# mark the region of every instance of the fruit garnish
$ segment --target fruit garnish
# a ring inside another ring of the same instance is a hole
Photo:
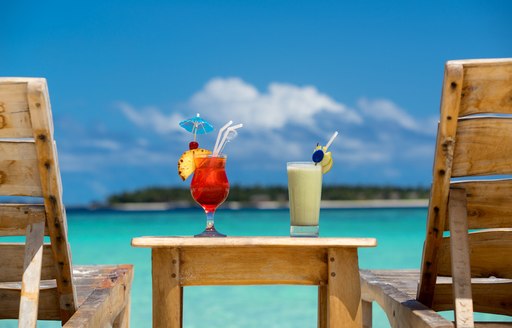
[[[189,148],[190,150],[195,149],[197,149],[199,146],[198,142],[194,141],[191,141],[189,144]]]
[[[331,152],[327,152],[327,147],[317,146],[313,154],[313,160],[317,165],[321,165],[322,167],[322,173],[324,174],[330,171],[332,167],[333,163],[332,156]]]
[[[323,159],[320,163],[321,166],[322,164],[322,173],[325,174],[330,171],[333,165],[332,155],[331,152],[326,152]]]
[[[184,182],[195,170],[195,166],[194,157],[197,155],[207,155],[211,154],[211,151],[201,148],[195,148],[197,149],[186,150],[182,155],[178,161],[178,174]]]

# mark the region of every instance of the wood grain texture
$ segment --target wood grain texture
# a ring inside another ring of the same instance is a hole
[[[512,294],[512,279],[484,278],[473,278],[471,285],[474,311],[479,312],[507,315],[512,315],[512,301],[510,297]],[[437,311],[442,311],[453,310],[453,289],[452,282],[450,277],[439,277],[438,283],[436,290],[433,309]]]
[[[79,270],[90,271],[84,274],[79,272],[74,268],[74,273],[78,293],[77,297],[79,308],[63,327],[68,328],[92,328],[101,327],[128,328],[130,325],[129,321],[131,285],[133,278],[133,267],[130,265],[120,265],[118,266],[99,266],[77,267]]]
[[[432,302],[437,273],[437,252],[442,240],[442,232],[445,226],[447,209],[447,204],[452,167],[459,108],[462,89],[463,73],[463,68],[461,64],[448,62],[445,67],[445,74],[443,84],[443,91],[441,103],[441,117],[438,129],[433,170],[433,179],[427,219],[427,227],[424,250],[421,263],[421,274],[418,292],[418,300],[427,306],[431,306]]]
[[[510,155],[512,152],[512,118],[500,118],[485,117],[460,120],[458,125],[453,163],[452,174],[453,177],[459,177],[485,175],[491,175],[512,174],[512,158]]]
[[[80,308],[64,326],[65,328],[84,327],[108,327],[108,324],[116,321],[116,314],[121,314],[123,307],[129,306],[130,289],[133,276],[133,265],[97,265],[95,266],[77,266],[73,267],[77,293],[77,298]],[[59,300],[55,280],[42,280],[39,301],[38,320],[60,320]],[[0,309],[0,319],[18,319],[21,283],[0,283],[0,298],[2,302]],[[107,313],[111,314],[102,324],[91,326],[89,322],[96,322],[91,319],[97,316],[97,310],[103,316]],[[102,292],[102,290],[111,290],[117,286],[117,291]],[[116,298],[124,300],[125,304],[120,303]],[[111,305],[102,305],[106,303]]]
[[[320,285],[318,288],[318,297],[317,320],[317,327],[320,328],[326,328],[328,324],[328,290],[327,285]]]
[[[11,79],[9,80],[0,78],[0,138],[27,138],[32,137],[32,131],[27,100],[27,82],[19,80],[17,81]]]
[[[427,307],[416,300],[417,285],[419,278],[419,270],[360,270],[361,277],[362,295],[364,300],[377,302],[383,309],[387,315],[392,327],[408,327],[412,328],[421,327],[454,327],[453,323],[440,316],[436,311],[444,311],[453,310],[453,301],[452,280],[448,277],[439,277],[432,309]],[[512,302],[510,298],[512,291],[512,280],[508,279],[484,278],[472,278],[472,287],[474,311],[507,315],[512,315]]]
[[[42,196],[41,183],[38,169],[37,168],[38,160],[35,145],[33,141],[10,141],[0,140],[0,152],[2,155],[0,159],[0,195],[5,196],[32,196],[37,197]]]
[[[152,249],[152,276],[153,304],[153,327],[162,327],[175,328],[182,327],[182,304],[183,290],[180,284],[180,271],[181,267],[180,263],[181,259],[179,250],[175,248]]]
[[[20,301],[19,320],[19,327],[28,328],[37,326],[37,320],[39,296],[39,288],[41,275],[44,234],[44,222],[40,222],[29,225],[27,229],[26,244],[24,258],[24,263]]]
[[[175,237],[140,237],[132,239],[132,246],[137,247],[157,248],[160,247],[203,247],[207,248],[212,247],[251,247],[255,246],[262,247],[289,247],[306,246],[312,248],[339,247],[373,247],[377,246],[377,242],[375,238],[303,238],[281,237],[238,237],[216,238]]]
[[[256,246],[244,248],[214,247],[205,248],[189,247],[181,249],[181,264],[180,280],[181,286],[204,285],[249,285],[272,284],[317,285],[325,284],[327,280],[326,273],[327,266],[325,249],[292,248],[278,247],[261,247]]]
[[[497,180],[462,181],[450,184],[455,188],[462,188],[466,190],[467,202],[468,228],[471,229],[497,228],[512,228],[512,206],[509,205],[512,201],[512,179],[500,179]],[[449,231],[448,222],[444,229]]]
[[[504,59],[500,62],[496,61],[486,63],[482,62],[476,63],[464,63],[464,81],[462,91],[462,95],[460,113],[461,116],[484,113],[497,113],[512,114],[512,59]]]
[[[471,328],[474,326],[473,311],[471,288],[470,260],[469,251],[467,214],[466,191],[463,189],[455,189],[450,189],[448,215],[450,230],[450,253],[453,255],[451,259],[451,266],[453,278],[453,284],[455,316],[455,320],[457,328]]]
[[[358,265],[357,249],[335,248],[328,248],[328,326],[332,328],[337,327],[362,327],[362,310],[360,281]]]
[[[495,277],[500,278],[512,278],[512,258],[510,254],[512,250],[512,229],[489,229],[468,234],[469,240],[471,271],[471,276],[477,278]],[[445,237],[440,248],[439,255],[439,274],[445,276],[452,276],[451,268],[450,241]]]
[[[29,80],[27,91],[27,96],[37,155],[39,172],[46,213],[48,229],[50,236],[52,251],[56,263],[57,285],[60,296],[60,304],[63,324],[67,321],[76,310],[76,295],[73,283],[71,264],[71,254],[68,241],[66,213],[62,200],[62,188],[55,141],[53,137],[53,123],[46,79]]]
[[[30,224],[46,221],[44,206],[40,204],[0,204],[0,236],[18,236],[25,235],[26,231],[26,227]],[[47,234],[47,230],[45,228],[45,234]]]
[[[24,260],[25,244],[17,243],[4,243],[0,245],[0,269],[0,282],[19,282],[22,278],[24,266]],[[42,280],[54,279],[56,275],[55,270],[55,265],[52,254],[50,244],[45,244],[43,248],[43,255],[41,277]]]

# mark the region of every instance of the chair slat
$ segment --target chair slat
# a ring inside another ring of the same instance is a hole
[[[451,185],[457,188],[463,188],[466,190],[467,200],[468,223],[469,229],[507,228],[512,228],[512,208],[510,205],[512,202],[512,179],[502,179],[500,180],[486,180],[466,181],[456,182]],[[450,230],[446,221],[445,231]]]
[[[37,156],[34,142],[22,141],[12,141],[0,140],[0,154],[3,154],[0,158],[0,195],[7,196],[29,196],[38,197],[42,196],[40,176],[37,166]]]
[[[475,118],[460,120],[458,124],[452,170],[452,177],[512,174],[512,140],[512,119],[508,118],[496,118],[486,117],[484,118]]]
[[[44,222],[40,222],[29,225],[27,228],[27,232],[24,259],[24,263],[20,304],[19,327],[32,327],[36,328],[37,324],[38,305],[39,299],[40,280],[41,276],[44,235]]]
[[[508,60],[482,65],[481,63],[469,64],[464,65],[464,80],[462,88],[462,95],[459,115],[464,116],[472,114],[493,113],[512,114],[512,60]]]
[[[473,279],[471,286],[472,292],[474,311],[479,312],[507,315],[512,315],[512,304],[510,296],[512,293],[512,283],[510,280],[496,279]],[[437,311],[442,311],[453,310],[453,297],[451,279],[445,279],[445,277],[440,277],[437,284],[435,293],[433,309]]]
[[[495,277],[512,279],[512,256],[509,255],[512,253],[512,229],[491,229],[475,232],[469,234],[470,261],[471,267],[471,276],[479,278]],[[450,252],[449,237],[444,237],[439,251],[438,274],[444,276],[451,276]]]
[[[0,204],[0,236],[21,236],[26,234],[26,227],[30,224],[41,222],[45,222],[46,215],[45,214],[44,205],[40,204]],[[45,235],[48,235],[47,229],[45,229]]]
[[[29,138],[33,137],[27,99],[27,82],[5,81],[0,81],[0,138]]]
[[[25,244],[11,243],[0,244],[0,269],[0,282],[12,282],[21,281],[23,273],[24,261]],[[41,275],[41,280],[55,279],[56,275],[55,270],[55,263],[52,254],[50,244],[45,244],[43,248],[43,257]]]
[[[41,286],[39,298],[38,320],[60,320],[60,314],[58,300],[58,295],[55,280],[42,282],[41,280]],[[21,286],[16,285],[0,283],[0,300],[2,300],[2,304],[0,314],[0,319],[18,319],[19,313]]]

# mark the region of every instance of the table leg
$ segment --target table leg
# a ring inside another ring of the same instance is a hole
[[[328,327],[362,327],[362,315],[361,296],[360,281],[358,263],[357,248],[332,248],[328,250]]]
[[[165,248],[154,248],[152,251],[152,275],[153,279],[152,283],[153,295],[153,327],[175,328],[182,327],[182,296],[183,290],[180,285],[179,268],[180,261],[179,254],[179,250],[175,248],[171,249]]]
[[[327,328],[327,319],[328,313],[327,315],[328,305],[328,290],[327,285],[320,285],[318,288],[318,328]]]

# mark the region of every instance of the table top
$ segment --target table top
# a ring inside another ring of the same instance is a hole
[[[131,245],[134,247],[159,248],[172,247],[307,247],[311,248],[354,247],[373,247],[377,246],[377,242],[375,238],[320,238],[290,237],[264,237],[260,236],[250,237],[184,237],[171,236],[173,237],[155,236],[133,238]]]

